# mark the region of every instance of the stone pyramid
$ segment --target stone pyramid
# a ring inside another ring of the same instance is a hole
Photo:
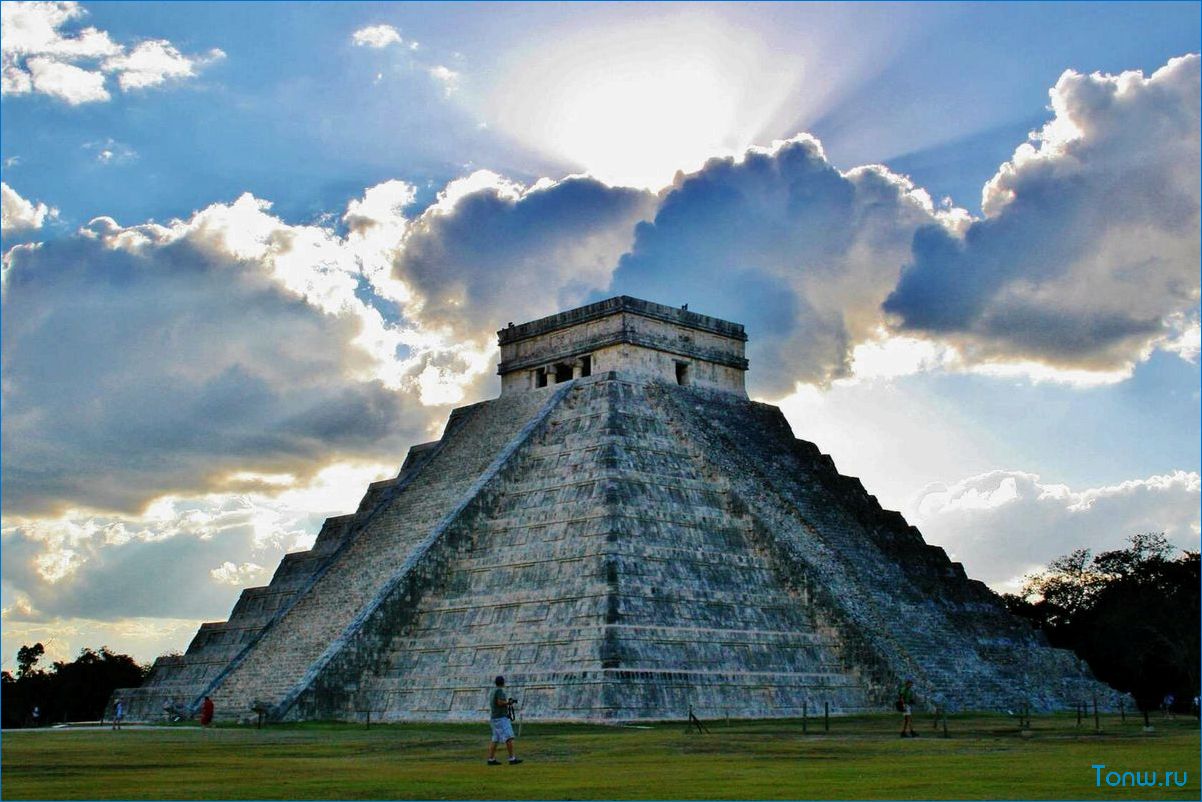
[[[160,719],[164,709],[194,710],[205,694],[213,696],[219,718],[247,718],[255,707],[272,719],[479,720],[493,675],[504,674],[528,717],[549,720],[628,720],[682,718],[692,705],[700,716],[769,717],[888,708],[902,677],[913,677],[924,700],[951,709],[1059,709],[1100,688],[1069,653],[1049,648],[1040,635],[1007,613],[998,597],[867,492],[812,444],[796,439],[779,408],[748,400],[744,388],[746,336],[742,325],[627,297],[618,297],[500,331],[502,396],[453,411],[441,440],[412,447],[396,479],[371,484],[356,513],[327,520],[310,551],[286,555],[268,587],[245,589],[227,622],[202,625],[184,656],[159,659],[144,687],[125,693],[133,718]]]

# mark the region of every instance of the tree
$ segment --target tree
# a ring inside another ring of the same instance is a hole
[[[33,671],[40,658],[44,655],[45,651],[42,643],[38,642],[32,646],[23,646],[18,650],[17,657],[18,670],[17,677],[20,678],[27,676]]]
[[[139,686],[148,672],[128,655],[114,653],[103,645],[98,652],[88,648],[82,649],[75,661],[55,661],[49,671],[33,670],[38,660],[44,653],[43,645],[21,646],[18,652],[18,670],[16,678],[4,671],[0,685],[3,695],[1,708],[5,727],[23,726],[29,723],[29,714],[35,705],[41,708],[43,721],[65,721],[94,720],[102,718],[107,701],[115,689]]]
[[[1199,553],[1183,552],[1174,558],[1174,549],[1161,534],[1142,534],[1130,538],[1128,548],[1092,556],[1089,550],[1079,550],[1053,561],[1044,572],[1028,577],[1020,595],[1004,597],[1008,607],[1043,630],[1052,645],[1071,649],[1088,662],[1098,679],[1133,695],[1142,710],[1154,709],[1168,692],[1185,701],[1199,692]]]

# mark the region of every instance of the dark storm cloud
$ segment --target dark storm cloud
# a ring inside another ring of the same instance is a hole
[[[848,373],[851,347],[870,336],[881,321],[877,308],[894,284],[916,228],[937,220],[928,199],[905,179],[876,166],[841,173],[828,162],[816,140],[802,136],[769,150],[750,151],[741,159],[712,159],[697,173],[680,177],[664,196],[653,220],[637,226],[633,248],[621,258],[610,288],[613,293],[631,294],[671,304],[689,302],[692,309],[745,323],[748,329],[752,390],[775,396],[789,391],[797,381],[822,383]]]
[[[368,357],[352,343],[362,324],[356,315],[324,313],[272,278],[257,260],[237,258],[193,233],[123,246],[103,237],[81,235],[10,253],[5,278],[3,323],[3,493],[5,514],[35,514],[71,506],[132,511],[165,492],[204,492],[228,472],[253,471],[306,475],[341,455],[399,460],[407,443],[420,438],[427,416],[411,397],[351,375],[368,367]]]
[[[449,326],[460,335],[481,340],[509,321],[527,320],[574,305],[589,291],[606,286],[614,263],[630,243],[634,224],[652,214],[656,198],[649,192],[610,186],[589,177],[572,177],[547,186],[522,190],[499,179],[453,200],[448,207],[431,208],[414,220],[395,264],[395,276],[405,282],[421,299],[421,311],[415,315],[427,326]]]

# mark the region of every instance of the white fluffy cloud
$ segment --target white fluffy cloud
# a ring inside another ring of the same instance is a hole
[[[452,95],[458,88],[460,77],[459,73],[443,65],[436,65],[428,69],[428,74],[442,85],[444,93],[448,96]]]
[[[1130,535],[1147,532],[1162,532],[1180,548],[1199,549],[1199,501],[1202,482],[1198,474],[1182,471],[1083,490],[1043,482],[1038,475],[1015,471],[992,471],[949,485],[933,485],[920,492],[907,516],[922,530],[927,540],[945,547],[953,559],[963,562],[969,575],[992,584],[995,588],[1013,591],[1021,582],[1022,576],[1077,548],[1091,548],[1096,552],[1122,547]]]
[[[41,54],[68,59],[108,57],[121,52],[121,46],[111,40],[108,34],[93,27],[87,27],[73,34],[61,30],[67,25],[84,17],[87,13],[77,2],[4,2],[0,11],[0,23],[4,27],[2,51],[6,54]]]
[[[167,81],[195,77],[198,69],[226,56],[220,49],[214,49],[202,57],[186,57],[167,40],[148,40],[140,43],[126,53],[110,57],[103,62],[102,68],[105,72],[116,73],[119,87],[124,91],[147,88],[160,85]]]
[[[108,76],[113,75],[122,91],[158,86],[168,81],[194,77],[199,69],[225,56],[221,50],[214,49],[201,56],[185,56],[167,40],[155,39],[143,41],[129,48],[113,41],[108,33],[90,26],[74,32],[66,30],[88,13],[76,2],[31,2],[7,1],[0,5],[0,92],[12,95],[41,93],[73,105],[110,100],[111,95],[106,85]]]
[[[353,32],[352,41],[357,46],[379,49],[394,44],[401,45],[404,41],[395,27],[387,24],[378,24],[361,28]]]
[[[912,261],[885,306],[904,331],[943,339],[978,363],[1035,361],[1058,368],[1127,373],[1155,347],[1173,342],[1179,331],[1197,325],[1199,296],[1200,58],[1192,55],[1174,59],[1148,78],[1138,71],[1114,75],[1065,73],[1051,91],[1054,118],[1022,146],[983,189],[984,219],[974,221],[961,235],[938,228],[924,229],[915,240]]]
[[[91,102],[106,101],[111,97],[105,86],[105,78],[102,73],[85,69],[44,56],[29,58],[26,63],[33,91],[46,94],[74,105]]]
[[[40,202],[34,203],[22,197],[5,183],[0,182],[0,232],[7,234],[41,228],[48,217],[55,218],[59,211]]]

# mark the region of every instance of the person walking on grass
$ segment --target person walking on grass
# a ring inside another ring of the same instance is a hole
[[[899,711],[903,713],[903,722],[900,737],[918,737],[912,726],[912,709],[916,699],[916,695],[913,688],[913,682],[912,678],[907,678],[904,683],[899,689],[898,694],[897,707]]]
[[[505,681],[504,676],[497,676],[494,681],[495,687],[490,694],[489,700],[490,714],[491,738],[488,754],[487,765],[494,766],[502,765],[496,758],[497,744],[504,743],[508,753],[508,763],[513,766],[523,761],[515,756],[514,737],[510,715],[511,705],[516,704],[517,700],[508,698],[504,689]]]
[[[124,701],[119,697],[115,702],[113,722],[111,728],[114,730],[120,730],[125,714],[125,710]]]

